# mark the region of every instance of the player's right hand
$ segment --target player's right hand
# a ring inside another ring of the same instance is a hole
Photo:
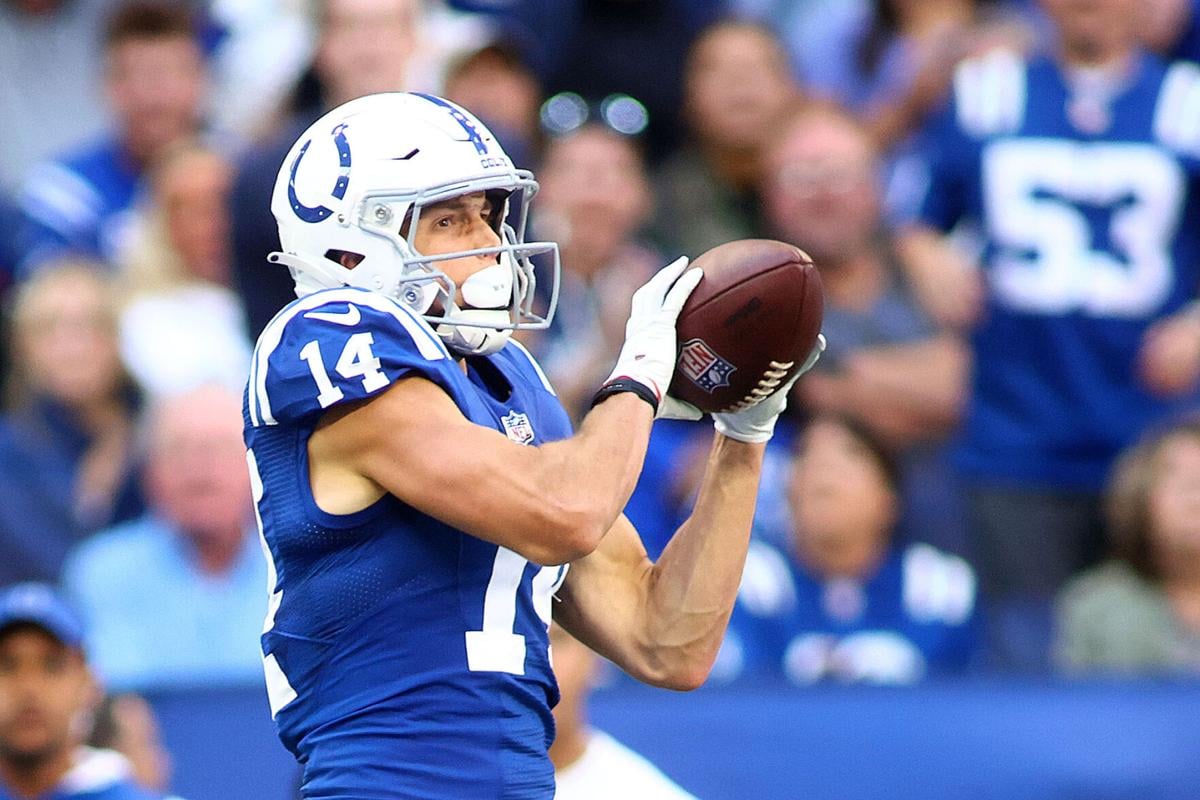
[[[665,396],[674,371],[677,354],[676,320],[686,300],[703,276],[700,269],[687,270],[688,259],[685,255],[659,271],[633,295],[631,315],[627,321],[625,341],[614,368],[604,386],[619,380],[631,380],[647,388],[657,399],[656,414],[661,417],[678,409]]]

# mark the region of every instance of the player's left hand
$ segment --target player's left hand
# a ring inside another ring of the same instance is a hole
[[[1193,304],[1185,309],[1159,321],[1149,328],[1144,336],[1139,357],[1139,370],[1145,386],[1156,394],[1165,396],[1181,394],[1195,387],[1200,378],[1200,306]]]
[[[795,382],[816,364],[826,347],[825,337],[821,334],[806,360],[792,378],[773,393],[758,403],[744,410],[730,413],[718,413],[713,415],[716,430],[726,437],[749,443],[760,443],[768,441],[772,437],[779,415],[786,409],[788,396]]]

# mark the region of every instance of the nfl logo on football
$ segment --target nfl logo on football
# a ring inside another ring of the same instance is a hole
[[[528,417],[525,413],[511,411],[501,419],[507,436],[511,441],[527,446],[533,442],[535,435]]]
[[[718,355],[701,339],[691,339],[683,344],[678,363],[679,368],[683,374],[701,388],[710,393],[721,387],[730,385],[729,377],[736,368]]]

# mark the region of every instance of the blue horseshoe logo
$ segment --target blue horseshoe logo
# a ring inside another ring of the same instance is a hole
[[[291,165],[288,189],[289,202],[294,213],[304,222],[315,223],[323,221],[334,212],[324,205],[307,206],[300,202],[295,190],[295,180],[300,162],[304,156],[312,142],[311,138],[302,147]],[[340,124],[333,129],[332,133],[339,158],[339,174],[331,195],[339,200],[344,198],[348,186],[351,161],[350,148],[344,132],[347,126]]]
[[[463,129],[468,137],[468,141],[472,143],[480,155],[487,155],[489,151],[486,143],[476,126],[466,116],[461,110],[443,99],[429,94],[414,92],[413,95],[420,97],[447,110],[451,116]]]

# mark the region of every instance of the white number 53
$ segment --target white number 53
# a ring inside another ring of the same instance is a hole
[[[994,141],[983,152],[983,196],[988,232],[997,249],[990,278],[1000,300],[1008,306],[1028,312],[1048,314],[1078,312],[1100,317],[1137,318],[1153,313],[1167,300],[1175,280],[1171,248],[1179,225],[1186,184],[1182,168],[1165,150],[1147,143],[1087,143],[1053,139],[1020,138]],[[1098,248],[1084,205],[1108,214],[1108,249]]]

